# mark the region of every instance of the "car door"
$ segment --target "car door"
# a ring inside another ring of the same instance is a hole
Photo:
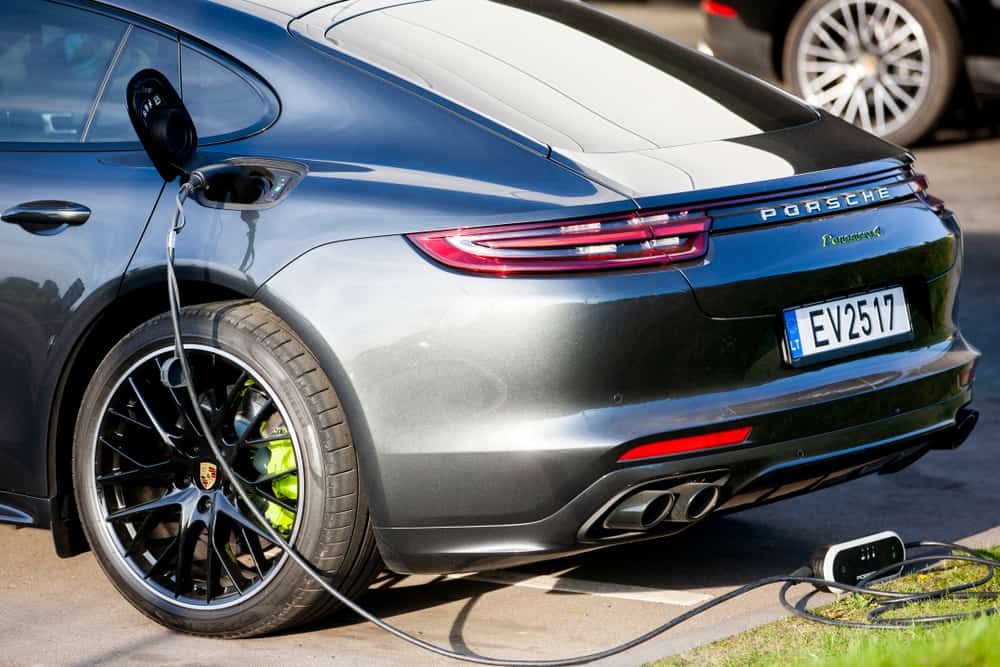
[[[124,271],[164,186],[140,149],[124,106],[124,88],[130,76],[143,67],[157,67],[177,82],[179,45],[176,36],[139,26],[89,5],[30,0],[6,0],[0,30],[0,263],[0,490],[39,496],[46,495],[44,440],[47,396],[78,334],[68,335],[75,316],[106,303],[117,291]]]

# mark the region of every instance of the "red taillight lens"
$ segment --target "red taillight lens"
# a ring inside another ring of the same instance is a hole
[[[914,193],[930,207],[937,212],[942,212],[946,206],[944,201],[928,193],[928,180],[926,176],[922,174],[915,174],[904,181],[909,184]]]
[[[744,443],[748,440],[751,432],[751,427],[743,427],[735,429],[644,444],[629,450],[618,459],[619,462],[625,462],[667,456]]]
[[[733,7],[723,3],[710,0],[704,0],[702,3],[702,8],[705,13],[708,14],[725,18],[736,18],[738,14],[737,10]]]
[[[960,388],[968,388],[974,383],[976,375],[977,366],[977,362],[973,361],[968,364],[960,371],[959,378],[959,382]]]
[[[606,270],[693,260],[706,253],[711,219],[700,213],[682,211],[634,215],[605,219],[460,229],[412,234],[407,237],[423,251],[442,264],[459,270],[507,275],[511,274]]]

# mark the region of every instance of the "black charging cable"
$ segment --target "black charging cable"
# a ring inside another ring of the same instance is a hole
[[[182,338],[180,298],[174,265],[176,237],[185,225],[183,203],[192,193],[206,186],[213,169],[222,170],[225,166],[211,166],[194,171],[178,191],[175,211],[167,238],[167,270],[170,316],[173,328],[175,355],[180,365],[183,382],[204,438],[224,475],[244,506],[267,534],[268,538],[329,594],[360,617],[405,642],[440,656],[477,664],[520,667],[558,667],[582,664],[612,657],[632,649],[661,635],[685,622],[714,608],[762,587],[783,583],[779,596],[784,607],[794,614],[810,620],[842,627],[869,628],[896,628],[947,622],[963,618],[996,614],[1000,609],[996,606],[964,613],[912,618],[884,618],[884,614],[908,604],[949,597],[996,599],[1000,594],[968,591],[991,581],[1000,562],[985,558],[963,546],[940,542],[916,542],[907,547],[942,547],[965,554],[932,555],[910,558],[864,577],[855,586],[815,577],[812,568],[806,567],[791,574],[767,577],[745,585],[703,603],[634,639],[607,650],[570,658],[543,660],[514,660],[459,653],[418,638],[384,621],[360,606],[329,583],[327,577],[294,549],[267,521],[228,462],[211,432],[211,428],[201,408]],[[946,560],[963,561],[982,565],[988,569],[988,574],[975,582],[924,593],[898,593],[870,588],[873,582],[905,567]],[[867,596],[884,602],[870,613],[868,623],[849,622],[815,615],[805,609],[805,599],[795,606],[788,602],[787,593],[793,586],[810,584],[818,588],[831,588]]]
[[[897,616],[885,617],[887,613],[899,610],[911,604],[946,599],[993,601],[1000,599],[1000,592],[971,590],[984,585],[993,580],[1000,562],[982,557],[978,552],[959,544],[931,541],[905,543],[905,549],[946,549],[948,553],[941,553],[912,557],[873,572],[859,579],[856,590],[839,583],[827,586],[859,593],[880,604],[867,612],[867,621],[847,621],[811,613],[806,607],[807,602],[817,591],[813,590],[793,605],[787,599],[788,593],[795,584],[787,581],[779,592],[779,599],[783,607],[795,616],[808,620],[837,627],[867,629],[876,628],[906,628],[918,625],[932,625],[998,614],[1000,606],[985,607],[962,612],[916,617]],[[981,577],[973,581],[934,590],[915,592],[902,592],[871,588],[872,584],[886,577],[895,575],[905,568],[922,565],[928,566],[944,561],[965,562],[984,566],[986,573]]]

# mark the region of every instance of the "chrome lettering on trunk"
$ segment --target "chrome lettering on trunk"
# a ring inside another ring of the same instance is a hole
[[[776,207],[760,208],[761,221],[766,222],[793,219],[808,215],[818,215],[844,209],[867,205],[893,198],[888,186],[881,186],[876,188],[836,195],[823,198],[792,203]]]

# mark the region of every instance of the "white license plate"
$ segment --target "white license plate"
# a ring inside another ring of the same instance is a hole
[[[847,298],[786,310],[784,314],[788,352],[793,365],[815,362],[850,353],[887,345],[912,338],[912,326],[903,288],[893,287]]]

